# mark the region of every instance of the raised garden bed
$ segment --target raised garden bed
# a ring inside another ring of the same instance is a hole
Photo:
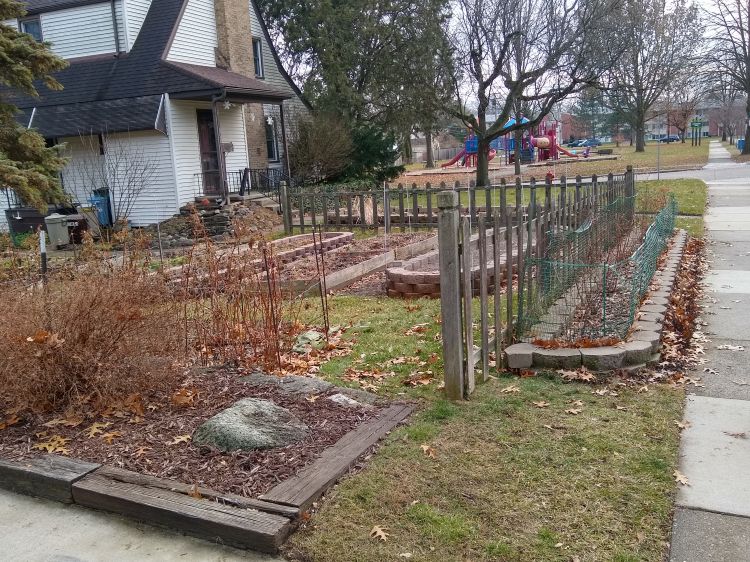
[[[618,344],[589,347],[567,347],[563,346],[552,348],[530,343],[520,343],[512,345],[505,349],[505,358],[507,367],[513,369],[576,369],[581,367],[600,372],[612,371],[622,368],[637,369],[658,359],[664,320],[671,291],[675,281],[675,274],[681,260],[687,234],[683,229],[674,236],[672,244],[658,271],[651,280],[653,289],[641,304],[635,316],[635,320],[626,338]]]
[[[25,415],[0,431],[0,485],[11,490],[120,513],[148,523],[171,527],[191,534],[237,546],[275,552],[296,524],[298,517],[364,453],[411,412],[411,405],[382,405],[365,392],[338,388],[313,377],[277,377],[225,368],[195,370],[186,376],[179,391],[169,396],[129,396],[117,407],[60,417],[49,414]],[[285,445],[264,449],[222,451],[220,446],[197,446],[191,440],[205,434],[203,422],[247,399],[269,403],[271,408],[282,408],[306,429],[302,438]]]

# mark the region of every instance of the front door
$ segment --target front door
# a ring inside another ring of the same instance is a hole
[[[213,112],[207,109],[198,109],[197,113],[198,133],[202,175],[203,195],[221,195],[221,185],[219,159],[215,131]]]

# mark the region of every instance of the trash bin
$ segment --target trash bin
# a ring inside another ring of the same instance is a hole
[[[739,139],[737,140],[736,145],[737,148],[741,153],[744,149],[745,141],[744,137],[743,139]]]
[[[48,216],[45,219],[46,228],[51,245],[56,248],[70,244],[70,238],[68,228],[68,216],[55,213]]]
[[[101,195],[95,194],[90,196],[89,201],[96,210],[96,214],[98,225],[101,227],[111,226],[109,207],[109,199],[108,195]]]

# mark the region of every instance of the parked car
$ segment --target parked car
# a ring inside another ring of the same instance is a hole
[[[587,139],[583,141],[578,145],[581,147],[596,147],[600,146],[603,142],[599,139],[597,138],[590,138],[592,139]]]
[[[661,137],[658,141],[658,142],[663,143],[667,143],[678,142],[681,140],[679,136],[680,135],[668,135]]]

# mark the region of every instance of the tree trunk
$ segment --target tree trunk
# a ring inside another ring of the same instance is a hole
[[[476,176],[476,186],[489,186],[488,163],[488,156],[489,142],[483,136],[478,139],[477,163]]]
[[[426,154],[426,169],[435,168],[435,163],[433,147],[433,143],[432,132],[428,130],[425,132]]]
[[[520,176],[521,174],[521,145],[523,137],[523,133],[521,129],[517,129],[514,133],[514,161],[515,175]]]
[[[635,152],[645,152],[645,125],[642,118],[636,125],[634,131],[635,135]]]
[[[722,130],[721,141],[723,142],[727,142],[727,130],[726,126],[722,126]]]

